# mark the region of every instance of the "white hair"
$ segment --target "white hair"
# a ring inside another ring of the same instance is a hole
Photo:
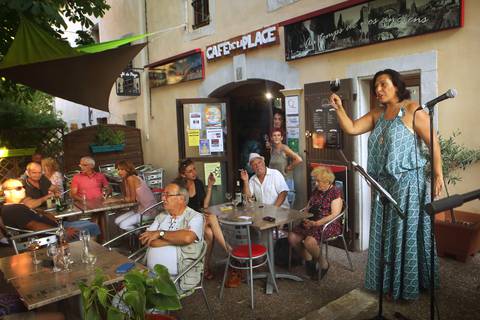
[[[95,166],[95,160],[92,158],[88,156],[87,156],[80,158],[80,161],[83,161],[89,164],[93,169]]]

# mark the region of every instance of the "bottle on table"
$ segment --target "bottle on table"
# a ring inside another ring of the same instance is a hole
[[[237,179],[236,183],[234,199],[234,205],[236,206],[241,203],[242,203],[242,191],[240,183],[239,179],[238,181]]]

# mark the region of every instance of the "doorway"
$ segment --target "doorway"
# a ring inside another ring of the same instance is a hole
[[[258,153],[266,158],[266,163],[268,166],[269,155],[266,149],[266,142],[269,138],[269,134],[272,126],[272,121],[273,113],[278,110],[284,114],[284,101],[283,96],[280,90],[284,88],[281,84],[271,81],[260,79],[251,79],[240,83],[231,83],[219,88],[210,94],[210,97],[215,98],[225,99],[229,101],[232,144],[231,148],[232,156],[231,173],[232,175],[231,180],[233,184],[230,187],[232,191],[236,181],[240,179],[239,169],[246,169],[251,176],[254,173],[248,165],[248,158],[250,153]]]

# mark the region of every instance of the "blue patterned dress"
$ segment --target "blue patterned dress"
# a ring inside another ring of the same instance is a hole
[[[417,139],[417,148],[415,148],[415,136],[412,130],[406,127],[402,120],[405,110],[401,108],[399,114],[392,120],[386,120],[383,113],[377,122],[368,140],[368,173],[375,179],[391,194],[407,217],[404,221],[396,214],[394,209],[387,206],[385,215],[386,219],[385,261],[390,262],[385,267],[383,289],[384,293],[390,292],[394,299],[417,299],[421,288],[429,288],[430,264],[430,218],[424,210],[424,205],[430,202],[429,187],[425,179],[424,170],[427,161],[420,151],[421,147],[421,140]],[[382,222],[382,205],[375,192],[372,207],[368,259],[366,271],[365,284],[367,289],[378,291],[380,247]],[[436,259],[435,269],[436,273],[435,277],[438,284],[438,263]]]

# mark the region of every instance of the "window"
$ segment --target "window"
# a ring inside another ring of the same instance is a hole
[[[126,120],[125,123],[125,125],[131,127],[136,128],[136,121],[134,120]]]
[[[192,28],[195,29],[208,25],[210,22],[209,4],[209,0],[192,0],[191,4],[193,8],[193,22]]]
[[[99,117],[95,120],[97,120],[97,124],[107,124],[107,118],[105,117]]]

